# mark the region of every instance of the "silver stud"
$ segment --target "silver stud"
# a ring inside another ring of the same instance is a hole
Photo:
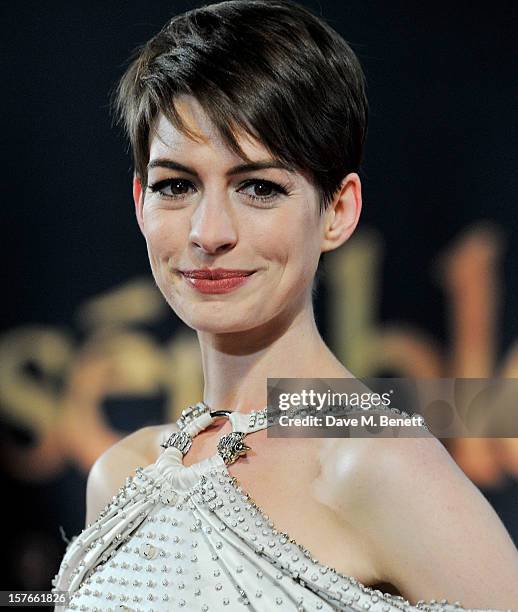
[[[141,546],[139,550],[140,557],[150,560],[156,557],[158,553],[158,549],[151,544],[147,543]]]

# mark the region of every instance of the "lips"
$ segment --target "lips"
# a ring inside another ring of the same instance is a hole
[[[252,270],[241,270],[223,269],[219,268],[217,269],[203,269],[182,271],[183,275],[189,278],[198,279],[217,280],[243,277],[251,275],[254,271]]]
[[[254,274],[257,270],[236,270],[217,268],[219,269],[202,269],[181,271],[181,273],[188,285],[202,293],[207,294],[221,294],[233,291],[244,284],[248,282],[248,278]]]

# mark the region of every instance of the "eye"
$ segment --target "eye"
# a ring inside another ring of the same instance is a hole
[[[271,201],[277,198],[280,194],[287,195],[287,188],[270,181],[259,179],[253,179],[245,182],[238,191],[242,192],[246,189],[250,190],[244,194],[249,198],[256,201],[267,202]]]
[[[180,178],[171,178],[169,179],[162,180],[148,186],[149,190],[153,193],[158,193],[163,197],[175,199],[182,199],[189,194],[189,189],[195,189],[194,185],[188,180]]]
[[[247,198],[256,202],[266,203],[274,200],[281,194],[288,195],[287,187],[278,184],[271,181],[260,179],[250,179],[243,183],[237,191],[243,192]],[[166,179],[148,185],[148,189],[153,193],[158,193],[161,197],[177,200],[185,199],[191,191],[195,192],[196,188],[191,181],[177,177]]]

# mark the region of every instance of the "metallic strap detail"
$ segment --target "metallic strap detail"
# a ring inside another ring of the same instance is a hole
[[[222,417],[229,418],[232,413],[232,411],[228,410],[215,410],[217,411],[212,411],[210,412],[210,416],[214,418]]]
[[[248,423],[245,415],[239,415],[237,422],[233,419],[233,427],[242,426],[248,431],[234,431],[221,437],[218,443],[217,449],[220,456],[227,465],[232,463],[251,449],[243,441],[247,433],[261,429],[267,426],[267,407],[259,411],[254,411],[249,414]],[[167,440],[160,445],[165,449],[172,446],[181,451],[183,456],[188,452],[192,445],[192,436],[185,430],[186,426],[204,414],[208,412],[213,419],[222,417],[229,418],[235,413],[229,410],[220,410],[210,411],[209,405],[202,401],[185,408],[176,422],[181,431],[172,433]]]
[[[182,456],[186,454],[190,448],[192,444],[192,437],[186,432],[184,431],[175,432],[170,435],[166,442],[162,443],[161,446],[166,449],[172,446],[176,448],[182,452]]]
[[[260,428],[266,423],[267,417],[267,410],[266,408],[260,411],[254,411],[250,414],[249,421],[249,429],[252,430],[257,427]]]
[[[178,419],[176,423],[179,429],[183,429],[191,422],[197,418],[201,415],[210,411],[209,406],[204,402],[202,401],[195,404],[192,404],[182,411],[181,415]]]

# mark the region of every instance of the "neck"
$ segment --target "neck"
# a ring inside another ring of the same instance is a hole
[[[204,400],[212,410],[227,409],[243,412],[263,409],[267,403],[267,377],[278,378],[352,377],[351,373],[339,362],[324,342],[317,328],[311,303],[308,307],[302,309],[290,316],[285,313],[263,325],[242,332],[219,334],[212,334],[208,332],[198,332],[201,351],[204,377]]]

